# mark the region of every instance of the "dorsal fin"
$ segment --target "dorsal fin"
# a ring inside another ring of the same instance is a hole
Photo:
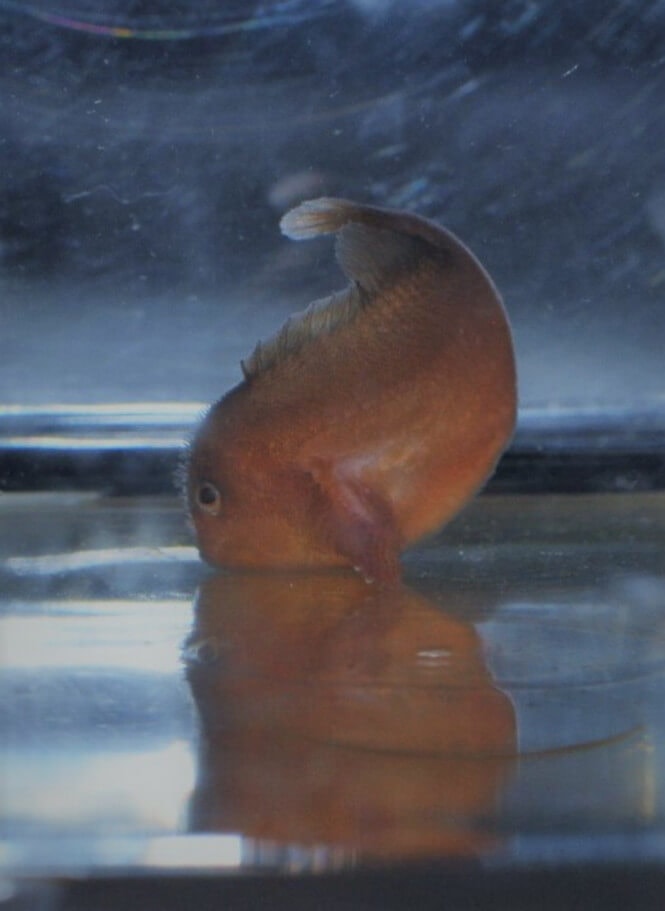
[[[265,371],[304,346],[314,338],[349,323],[363,307],[370,306],[377,293],[399,273],[415,266],[426,245],[423,239],[390,226],[390,217],[386,219],[387,225],[367,223],[366,213],[380,211],[344,200],[322,198],[303,203],[285,215],[280,224],[283,234],[295,240],[307,239],[323,234],[337,233],[336,255],[342,269],[352,283],[345,289],[313,302],[304,310],[291,316],[275,335],[263,342],[259,342],[248,360],[241,362],[244,376],[250,379]],[[391,212],[392,220],[399,221]]]
[[[351,286],[346,289],[310,303],[307,308],[289,317],[277,332],[266,340],[257,344],[249,359],[241,361],[242,370],[246,379],[250,379],[265,371],[301,348],[312,339],[350,321],[362,305],[360,291],[355,287]]]

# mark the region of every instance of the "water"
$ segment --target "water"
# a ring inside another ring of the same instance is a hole
[[[112,500],[91,496],[6,496],[1,509],[2,548],[2,861],[5,872],[37,873],[134,869],[339,870],[378,861],[471,857],[517,869],[552,860],[663,858],[665,830],[664,622],[665,502],[661,493],[616,496],[481,498],[436,539],[406,557],[406,586],[393,595],[379,594],[351,573],[231,575],[208,573],[191,547],[179,503],[167,498]]]

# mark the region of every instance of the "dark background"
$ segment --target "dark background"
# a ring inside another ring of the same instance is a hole
[[[326,193],[411,209],[444,222],[472,246],[496,278],[514,322],[523,407],[665,407],[665,2],[422,0],[406,4],[386,0],[160,3],[74,1],[65,9],[44,0],[30,5],[0,1],[0,401],[14,406],[125,401],[211,401],[241,376],[237,362],[288,313],[342,283],[326,241],[296,246],[279,236],[278,217],[301,199]]]

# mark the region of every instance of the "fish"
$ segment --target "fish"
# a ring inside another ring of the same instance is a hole
[[[460,511],[491,475],[514,430],[517,406],[517,382],[511,328],[500,294],[482,264],[452,232],[417,214],[324,197],[304,202],[283,215],[281,232],[294,241],[334,234],[337,261],[350,283],[292,316],[271,338],[258,343],[249,358],[241,363],[244,378],[209,409],[191,443],[186,468],[186,495],[199,553],[212,566],[249,570],[354,568],[368,581],[387,588],[401,582],[401,551],[439,529]]]

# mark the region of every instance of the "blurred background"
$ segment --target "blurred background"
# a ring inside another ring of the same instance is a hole
[[[437,219],[458,233],[484,261],[503,293],[515,330],[523,407],[665,409],[665,1],[584,0],[414,0],[408,4],[386,0],[200,0],[196,3],[71,0],[66,7],[51,1],[0,2],[0,402],[14,408],[76,403],[211,402],[240,378],[239,360],[289,313],[343,283],[327,241],[298,245],[279,236],[280,214],[304,198],[328,193],[412,210]]]

